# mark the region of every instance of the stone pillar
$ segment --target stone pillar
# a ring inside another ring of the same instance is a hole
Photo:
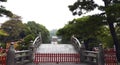
[[[35,51],[34,52],[34,47],[35,46],[31,45],[29,51],[30,49],[30,60],[33,61],[34,57],[33,59],[34,55]]]
[[[84,44],[81,44],[81,47],[79,52],[80,54],[80,60],[82,64],[85,60],[85,58],[84,54],[85,48]]]
[[[98,58],[98,65],[104,65],[105,64],[104,57],[104,51],[102,47],[102,44],[99,45]]]
[[[15,65],[15,50],[13,45],[12,43],[7,53],[6,65]]]

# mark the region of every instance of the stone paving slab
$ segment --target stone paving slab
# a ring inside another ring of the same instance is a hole
[[[39,48],[38,48],[36,52],[39,53],[77,53],[77,51],[75,50],[73,45],[71,44],[41,44]]]
[[[89,64],[81,63],[42,63],[36,64],[32,63],[28,63],[24,65],[87,65]]]

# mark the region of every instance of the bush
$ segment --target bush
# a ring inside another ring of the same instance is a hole
[[[5,43],[1,43],[0,41],[0,47],[1,47],[5,49],[6,48],[6,44]]]
[[[31,34],[27,35],[24,39],[23,43],[24,43],[22,46],[23,49],[28,49],[28,48],[30,45],[30,41],[33,40],[34,40],[34,36]]]

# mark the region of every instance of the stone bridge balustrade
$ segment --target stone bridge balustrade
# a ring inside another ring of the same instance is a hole
[[[94,64],[95,65],[104,65],[105,64],[104,59],[104,54],[102,46],[102,44],[99,45],[99,50],[97,51],[90,51],[86,50],[84,44],[80,44],[79,40],[73,35],[71,38],[72,43],[75,49],[79,52],[80,56],[80,59],[81,63],[86,63],[86,62],[92,65]]]
[[[13,44],[12,43],[7,53],[6,61],[6,65],[12,65],[23,64],[27,62],[31,62],[32,60],[32,54],[33,54],[31,50],[27,50],[19,51],[15,51],[14,46],[13,48]]]
[[[50,48],[52,52],[56,52],[56,51],[60,53],[65,51],[66,53],[66,51],[71,51],[72,48],[74,51],[72,51],[74,54],[74,52],[78,54],[79,56],[80,54],[79,60],[80,58],[80,63],[88,63],[90,65],[117,65],[116,57],[115,52],[115,51],[113,52],[112,50],[112,54],[114,55],[110,55],[110,53],[108,54],[107,55],[105,51],[102,47],[102,44],[100,44],[97,51],[90,51],[86,50],[84,44],[80,44],[78,39],[75,37],[71,38],[73,45],[68,44],[64,45],[66,44],[61,44],[53,45],[52,43],[51,47],[49,44],[42,44],[41,39],[39,36],[35,39],[33,46],[31,46],[30,50],[25,51],[21,51],[17,52],[15,51],[13,46],[12,43],[7,53],[7,58],[6,65],[16,65],[17,62],[19,62],[23,64],[24,64],[25,59],[26,60],[31,60],[29,61],[33,60],[33,56],[36,52],[36,54],[39,53],[44,53],[45,50],[48,54],[50,52]],[[40,46],[44,46],[45,47],[43,47]],[[38,45],[39,45],[39,46],[35,46]],[[40,48],[38,47],[42,47],[41,48]],[[37,49],[39,50],[34,50]],[[66,50],[61,50],[64,49]],[[51,54],[50,57],[52,56]],[[108,57],[107,59],[105,58]],[[110,60],[109,62],[107,61]],[[43,52],[43,49],[44,49],[44,50]],[[41,49],[42,51],[40,51]],[[109,52],[108,50],[107,52]],[[67,52],[69,53],[71,52],[69,52]],[[58,54],[57,56],[59,56]],[[73,46],[75,47],[72,47]],[[51,49],[52,48],[54,49]],[[45,49],[46,49],[48,50],[46,50]],[[58,51],[59,50],[61,51]],[[113,63],[110,63],[111,62]]]

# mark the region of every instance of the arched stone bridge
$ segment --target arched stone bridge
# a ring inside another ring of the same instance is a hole
[[[38,35],[32,44],[30,50],[22,51],[15,51],[12,45],[11,45],[9,50],[8,51],[7,55],[6,64],[2,64],[5,65],[117,65],[116,55],[115,54],[115,50],[113,49],[108,51],[104,50],[103,49],[101,44],[98,48],[100,50],[95,51],[91,51],[85,50],[85,48],[83,44],[80,44],[79,40],[76,37],[72,36],[71,39],[71,43],[73,44],[49,44],[51,43],[47,44],[43,44],[42,41],[41,35],[39,35],[39,37]],[[27,63],[23,63],[27,60],[30,60],[30,62],[26,64]],[[16,62],[18,61],[19,63]]]

